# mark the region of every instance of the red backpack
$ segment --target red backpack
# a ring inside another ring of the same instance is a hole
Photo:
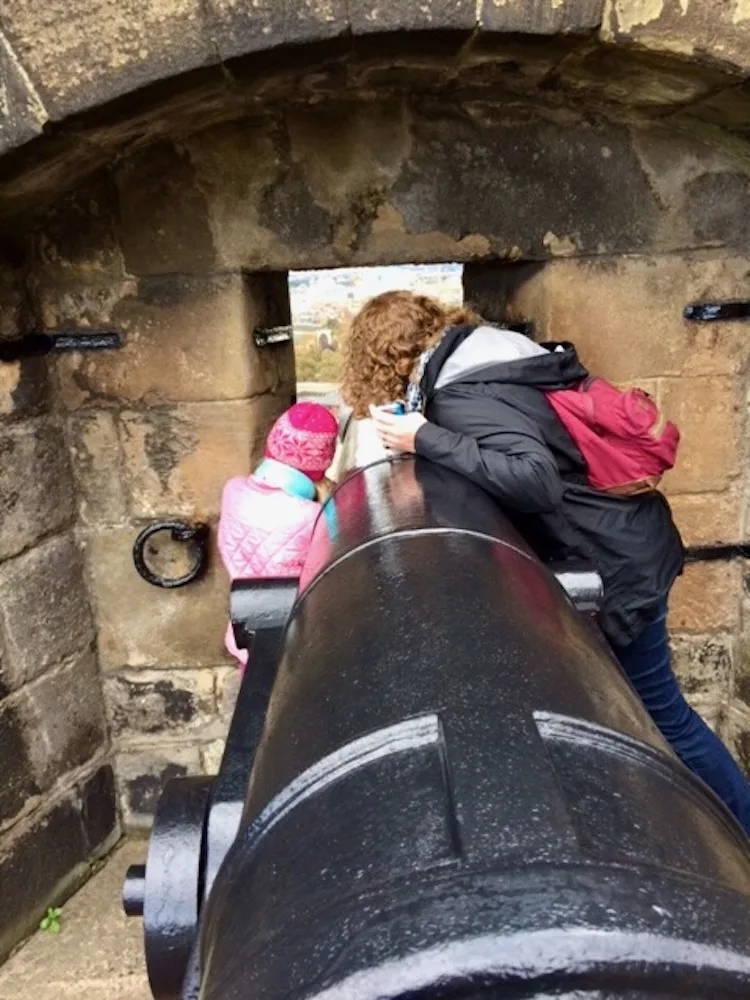
[[[665,471],[674,467],[680,432],[673,423],[665,420],[653,399],[639,388],[620,391],[601,378],[586,377],[574,389],[545,392],[547,400],[577,446],[586,464],[589,484],[600,491],[624,495],[630,495],[655,489]]]

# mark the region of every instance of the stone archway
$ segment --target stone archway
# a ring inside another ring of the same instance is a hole
[[[288,319],[286,272],[293,268],[454,260],[465,263],[466,294],[491,317],[532,321],[543,332],[574,339],[591,365],[623,384],[637,381],[652,389],[684,429],[683,460],[668,484],[678,518],[691,544],[739,543],[746,533],[745,422],[747,327],[738,322],[698,328],[682,321],[682,308],[693,300],[749,297],[750,163],[747,144],[750,10],[744,2],[640,2],[428,3],[412,7],[318,0],[249,6],[222,0],[117,5],[7,0],[0,8],[3,130],[0,140],[0,336],[3,344],[31,331],[114,328],[126,337],[122,350],[0,362],[0,739],[8,772],[0,807],[0,896],[16,901],[0,936],[0,953],[23,934],[47,900],[74,884],[117,835],[113,760],[128,822],[144,823],[164,777],[215,766],[232,672],[220,651],[226,587],[219,570],[182,591],[156,592],[133,573],[130,551],[136,530],[155,517],[216,518],[220,484],[258,449],[267,425],[295,391],[290,349],[255,347],[253,326]],[[740,562],[694,565],[681,583],[673,611],[678,650],[689,690],[748,763],[750,732]]]

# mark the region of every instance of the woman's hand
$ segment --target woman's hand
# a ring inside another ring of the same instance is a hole
[[[387,448],[395,452],[404,452],[411,453],[415,451],[415,440],[417,432],[427,422],[424,416],[419,413],[412,413],[404,415],[397,415],[388,413],[371,406],[370,413],[382,444]]]

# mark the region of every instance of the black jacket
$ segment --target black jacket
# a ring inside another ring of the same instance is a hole
[[[445,362],[473,332],[472,326],[449,329],[427,366],[422,382],[428,423],[417,432],[415,452],[469,478],[497,498],[527,541],[544,561],[584,559],[595,564],[604,581],[605,595],[599,624],[613,645],[626,646],[638,636],[658,604],[664,601],[684,562],[684,549],[666,501],[658,491],[626,499],[601,493],[586,485],[585,464],[575,444],[540,391],[571,386],[587,374],[570,343],[543,355],[496,363],[488,356],[487,364],[461,374],[443,388],[434,388]]]

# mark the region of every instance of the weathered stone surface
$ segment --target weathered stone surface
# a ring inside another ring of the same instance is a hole
[[[9,420],[34,415],[44,408],[48,399],[47,366],[42,358],[37,357],[18,361],[0,362],[0,421],[5,419]]]
[[[720,703],[726,702],[731,697],[733,676],[732,652],[729,637],[717,636],[682,636],[676,635],[671,637],[671,645],[673,656],[673,665],[685,696],[703,696],[711,698]]]
[[[42,535],[59,529],[69,523],[74,515],[73,488],[64,440],[58,427],[46,420],[35,420],[12,426],[0,427],[0,559],[13,555],[30,546]]]
[[[219,739],[212,742],[201,747],[200,754],[201,768],[203,772],[208,775],[214,775],[218,774],[226,744],[225,740]]]
[[[33,242],[36,257],[35,278],[37,282],[56,282],[60,283],[106,281],[124,277],[124,264],[115,222],[116,193],[109,173],[98,175],[80,189],[63,198],[46,214]]]
[[[739,488],[735,485],[732,489],[720,494],[708,493],[692,495],[688,494],[672,495],[670,491],[670,480],[668,476],[664,483],[675,521],[686,545],[695,545],[708,546],[723,543],[740,542],[742,535],[741,527],[742,509]]]
[[[505,110],[484,106],[447,123],[439,110],[426,107],[413,126],[414,144],[411,157],[388,197],[405,230],[412,234],[439,233],[459,240],[473,233],[488,241],[483,254],[537,257],[553,256],[561,245],[568,252],[612,252],[649,246],[660,224],[661,209],[655,199],[646,175],[634,151],[627,130],[614,126],[576,127],[568,114],[555,121],[520,118],[514,122]],[[542,192],[555,192],[548,199]]]
[[[117,184],[121,209],[120,222],[122,244],[127,272],[137,275],[210,273],[215,262],[215,254],[206,198],[196,182],[195,170],[187,153],[168,143],[162,143],[126,160],[117,173]]]
[[[3,768],[3,779],[0,783],[0,829],[17,815],[30,798],[39,793],[39,787],[35,779],[27,742],[28,735],[24,731],[24,721],[18,710],[18,705],[10,701],[0,702],[0,758]]]
[[[745,706],[750,706],[750,637],[744,632],[736,637],[734,650],[735,674],[734,694]],[[743,618],[746,618],[747,606],[748,580],[746,575],[743,581],[745,593],[745,606],[743,610]]]
[[[726,726],[728,738],[727,742],[729,747],[750,779],[750,708],[734,700],[728,708]]]
[[[54,121],[90,108],[153,82],[208,64],[217,58],[207,33],[199,0],[173,0],[144,4],[138,0],[129,0],[116,4],[103,0],[73,5],[65,0],[3,0],[0,13],[8,37]]]
[[[104,670],[113,670],[128,667],[175,665],[182,667],[218,665],[225,661],[223,639],[228,612],[228,581],[222,568],[214,558],[205,578],[186,587],[173,590],[159,590],[142,580],[132,564],[132,545],[139,528],[134,525],[91,534],[87,542],[87,559],[93,586],[97,615],[99,659]],[[209,542],[213,553],[214,539]]]
[[[12,698],[17,703],[19,716],[23,721],[32,771],[36,782],[42,791],[49,789],[60,776],[83,765],[102,749],[107,740],[107,735],[104,705],[96,661],[93,653],[88,653],[65,666],[52,671],[21,690]]]
[[[155,405],[163,402],[239,399],[264,393],[289,380],[291,352],[283,348],[259,351],[252,340],[254,326],[265,321],[267,302],[257,300],[254,283],[239,275],[224,275],[211,278],[152,278],[123,289],[112,288],[106,309],[110,322],[125,332],[126,346],[116,351],[61,355],[58,361],[62,396],[67,406],[110,405],[119,401]],[[72,318],[78,307],[76,300],[60,298],[57,305],[58,317]],[[273,288],[272,275],[260,283]]]
[[[379,3],[374,0],[350,0],[348,7],[353,35],[365,35],[377,32],[404,31],[449,30],[472,31],[477,21],[476,0],[430,0],[416,5],[405,0],[392,0],[388,3]]]
[[[0,31],[0,156],[40,134],[47,118],[47,114],[27,75],[4,35]]]
[[[119,836],[119,823],[114,772],[111,764],[104,764],[79,786],[82,819],[89,850],[97,852],[112,844]]]
[[[479,26],[485,31],[550,35],[560,33],[586,33],[600,25],[602,12],[602,0],[526,0],[522,3],[505,0],[481,0],[479,7]]]
[[[105,677],[104,688],[113,734],[119,740],[142,739],[144,735],[175,735],[181,737],[218,721],[216,694],[216,678],[213,670],[207,668],[187,671],[174,669],[159,671],[146,670],[122,671]]]
[[[142,412],[122,412],[122,441],[131,514],[136,517],[179,515],[203,518],[218,514],[223,485],[230,476],[248,473],[261,456],[266,434],[272,422],[291,402],[292,386],[282,393],[265,395],[250,401],[207,403],[155,408]]]
[[[606,40],[622,43],[634,43],[645,48],[673,53],[683,57],[698,57],[704,61],[711,60],[722,66],[736,67],[741,70],[750,69],[750,49],[747,44],[750,8],[745,0],[727,3],[722,0],[703,0],[699,3],[672,3],[667,0],[605,0],[601,32]]]
[[[93,625],[84,579],[81,556],[72,537],[67,535],[46,541],[25,554],[0,565],[0,630],[4,637],[4,668],[7,659],[6,680],[15,687],[42,674],[47,667],[88,648],[94,640]]]
[[[127,867],[146,862],[148,844],[144,838],[133,837],[124,841],[88,883],[64,905],[63,932],[52,941],[47,933],[35,934],[0,970],[0,995],[5,1000],[104,1000],[153,1000],[146,973],[142,921],[125,916],[121,902],[121,891]]]
[[[670,629],[676,632],[691,632],[732,631],[738,626],[740,607],[740,568],[736,563],[706,562],[687,565],[683,574],[676,582],[670,596]]]
[[[689,323],[682,318],[683,309],[688,303],[739,298],[750,277],[750,262],[747,257],[723,253],[709,258],[701,254],[553,261],[540,270],[538,265],[519,264],[496,276],[499,296],[508,298],[512,318],[534,320],[540,338],[573,341],[590,369],[618,383],[630,383],[661,376],[725,375],[746,370],[750,354],[745,324],[741,322],[712,324]]]
[[[665,415],[680,428],[681,440],[675,468],[667,474],[669,489],[673,494],[724,490],[739,472],[737,460],[741,432],[739,414],[741,404],[740,389],[735,380],[729,377],[712,376],[700,378],[664,379],[661,389],[660,400]]]
[[[727,83],[727,76],[719,70],[679,60],[665,60],[661,54],[604,47],[586,46],[574,53],[555,68],[555,78],[558,87],[589,100],[595,96],[609,102],[643,109],[681,106],[699,100]]]
[[[344,34],[348,30],[347,3],[343,0],[261,0],[251,5],[234,0],[208,0],[211,14],[211,33],[224,60],[248,53],[258,52],[283,45],[294,45],[328,40]]]
[[[72,464],[77,491],[76,496],[80,518],[85,525],[121,524],[126,518],[126,498],[122,478],[124,459],[117,432],[114,413],[106,410],[80,410],[70,416],[68,425]]]
[[[122,810],[126,829],[131,830],[145,829],[149,827],[160,796],[166,782],[172,779],[202,773],[199,749],[197,745],[183,746],[165,744],[160,746],[139,749],[123,748],[118,757],[118,780]]]
[[[75,795],[53,805],[47,812],[33,816],[28,823],[18,824],[11,836],[4,838],[0,855],[0,897],[4,901],[0,920],[0,960],[4,959],[16,943],[24,938],[36,925],[48,906],[58,904],[84,881],[89,872],[88,859],[91,853],[82,821],[79,799]]]

